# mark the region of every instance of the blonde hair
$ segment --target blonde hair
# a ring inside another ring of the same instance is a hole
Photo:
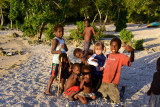
[[[96,48],[104,50],[105,46],[104,48],[104,43],[98,41],[98,42],[95,43],[93,52],[95,53],[95,49],[98,49]]]

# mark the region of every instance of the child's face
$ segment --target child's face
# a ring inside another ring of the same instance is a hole
[[[56,30],[58,31],[55,31],[56,38],[57,37],[61,39],[63,36],[63,27],[62,29],[61,27]]]
[[[80,58],[80,60],[83,56],[83,52],[81,51],[82,52],[77,52],[75,56],[76,58]]]
[[[91,79],[91,71],[87,69],[86,68],[83,72],[84,78]]]
[[[110,46],[110,48],[113,54],[118,53],[119,47],[117,42],[113,41]]]
[[[101,55],[103,50],[101,49],[103,48],[95,48],[95,52],[97,55]]]
[[[80,74],[80,67],[76,66],[73,68],[73,72],[77,74]]]
[[[85,21],[85,27],[88,27],[90,24],[88,21]]]

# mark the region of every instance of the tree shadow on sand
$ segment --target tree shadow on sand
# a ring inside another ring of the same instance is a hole
[[[119,88],[120,88],[125,85],[126,89],[124,97],[124,101],[128,107],[132,106],[147,105],[149,97],[147,97],[146,92],[147,91],[148,91],[150,83],[152,82],[154,72],[156,72],[156,62],[159,56],[160,56],[160,52],[159,52],[152,54],[141,58],[136,60],[132,63],[131,67],[123,67],[121,73],[120,83]]]

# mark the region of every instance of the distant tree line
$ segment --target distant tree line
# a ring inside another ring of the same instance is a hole
[[[102,28],[103,30],[105,26],[104,26],[107,21],[113,22],[114,23],[116,27],[116,31],[120,31],[124,28],[126,27],[126,23],[128,22],[139,23],[147,23],[160,20],[160,0],[0,0],[0,20],[1,24],[0,25],[3,26],[5,22],[11,29],[14,27],[23,31],[25,35],[29,36],[33,36],[38,35],[39,39],[41,39],[41,36],[46,26],[48,27],[52,27],[51,25],[58,23],[66,24],[67,23],[74,23],[77,21],[84,20],[85,18],[89,18],[93,21],[91,22],[99,21],[101,30]],[[46,28],[49,29],[51,28]]]

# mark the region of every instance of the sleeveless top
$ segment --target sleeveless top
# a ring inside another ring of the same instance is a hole
[[[61,48],[62,53],[66,53],[65,49],[62,48],[63,42],[64,44],[64,39],[63,38],[61,39],[56,37],[53,39],[57,39],[58,40],[60,44],[56,47],[55,51],[57,51]],[[59,54],[55,54],[53,55],[53,59],[52,63],[59,64]]]

